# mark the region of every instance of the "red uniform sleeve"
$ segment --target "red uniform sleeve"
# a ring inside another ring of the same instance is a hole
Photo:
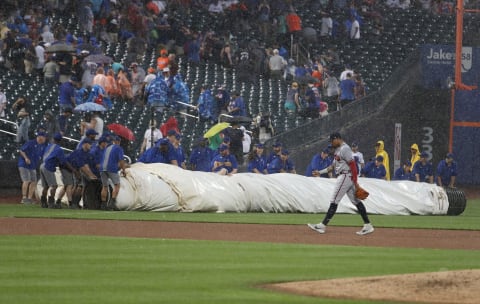
[[[348,163],[351,170],[352,178],[352,180],[356,185],[357,181],[358,174],[357,170],[357,166],[355,160],[353,160]]]

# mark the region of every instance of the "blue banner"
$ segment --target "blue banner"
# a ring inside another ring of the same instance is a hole
[[[449,80],[453,83],[454,79],[455,55],[455,45],[440,45],[426,44],[421,47],[421,58],[423,85],[425,88],[434,89],[447,89]],[[478,85],[480,61],[480,49],[464,46],[462,49],[462,82],[467,85]]]

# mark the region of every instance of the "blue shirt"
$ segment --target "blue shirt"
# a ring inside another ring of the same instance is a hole
[[[457,176],[457,163],[453,160],[449,167],[445,160],[441,160],[438,165],[437,168],[437,176],[441,178],[442,184],[444,186],[448,186],[450,183],[452,175],[453,176]]]
[[[256,169],[262,173],[265,173],[265,171],[267,168],[267,164],[266,157],[262,155],[255,155],[255,158],[249,161],[248,166],[248,172],[250,172],[254,173],[253,169]]]
[[[287,159],[284,163],[281,158],[282,157],[276,157],[272,162],[268,164],[267,169],[268,173],[271,174],[276,173],[280,173],[282,169],[286,172],[288,172],[295,169],[293,162],[289,159]]]
[[[271,163],[277,158],[280,156],[277,153],[273,152],[271,152],[267,158],[267,165]]]
[[[380,179],[385,179],[386,174],[386,170],[383,164],[381,164],[377,167],[378,166],[374,166],[372,167],[371,176],[369,177],[373,178]]]
[[[190,156],[190,163],[195,166],[194,170],[196,171],[211,172],[211,163],[213,156],[213,152],[210,148],[206,147],[198,147],[191,151],[192,152]]]
[[[233,109],[234,108],[239,108],[233,112],[228,113],[233,116],[245,116],[246,114],[245,106],[244,101],[242,97],[237,97],[229,103],[229,107]]]
[[[56,167],[64,164],[65,162],[65,155],[63,149],[57,144],[50,143],[46,148],[43,157],[44,167],[49,171],[54,172],[56,171]]]
[[[32,170],[36,169],[40,163],[40,161],[42,158],[47,144],[38,144],[36,139],[33,139],[28,141],[22,146],[20,150],[23,151],[30,160],[30,164],[26,163],[24,158],[20,156],[18,162],[18,167],[21,167]]]
[[[78,144],[77,143],[76,149],[82,149],[82,146],[84,141],[86,137],[85,137],[83,138],[82,138]],[[93,141],[92,146],[93,147],[96,143],[96,141]]]
[[[394,174],[393,180],[410,180],[414,181],[415,179],[414,175],[412,175],[412,172],[406,173],[403,167],[401,167],[397,169]]]
[[[332,160],[331,158],[327,156],[327,157],[323,159],[320,154],[316,154],[312,159],[306,171],[305,176],[312,176],[312,172],[316,170],[320,170],[324,169],[328,167],[332,164]],[[320,177],[324,177],[328,178],[329,177],[328,173],[325,173],[320,175]]]
[[[149,163],[160,163],[171,164],[172,159],[173,160],[177,160],[177,154],[175,150],[171,144],[169,144],[168,151],[166,152],[161,152],[159,146],[154,146],[148,149],[142,154],[138,160],[138,162]]]
[[[89,153],[89,151],[85,151],[82,149],[76,149],[67,157],[67,161],[76,169],[79,169],[84,166],[87,165],[92,169],[90,166],[91,163],[94,162],[94,158],[92,154]]]
[[[368,161],[365,166],[361,171],[361,175],[368,178],[374,178],[373,167],[375,167],[375,162],[373,161]]]
[[[222,163],[226,162],[230,162],[232,166],[227,166],[223,165],[216,168],[215,168],[214,172],[218,172],[222,169],[226,169],[228,173],[232,173],[233,169],[237,169],[238,165],[237,161],[234,155],[229,154],[225,155],[219,154],[214,157],[214,158],[211,163],[211,167],[213,171],[213,166],[215,162],[222,162]]]
[[[176,155],[177,155],[176,159],[179,167],[183,167],[180,165],[186,161],[186,157],[183,149],[180,145],[178,148],[174,148],[175,150]]]
[[[420,181],[421,182],[425,182],[428,175],[429,176],[433,176],[433,167],[431,163],[427,162],[426,164],[422,164],[422,162],[420,161],[416,161],[412,171],[412,173],[415,177],[417,173],[418,175],[419,173]]]
[[[340,98],[342,100],[353,100],[355,99],[354,92],[355,82],[351,79],[345,79],[340,82],[341,95]]]
[[[108,172],[117,173],[119,170],[119,163],[124,157],[124,152],[122,148],[118,145],[114,144],[110,144],[112,145],[107,146],[101,158],[99,171],[104,172]]]
[[[66,81],[60,85],[59,90],[58,96],[60,105],[66,105],[73,106],[72,103],[72,98],[74,98],[76,93],[73,85],[70,81]]]
[[[102,158],[106,149],[101,149],[97,144],[94,146],[90,149],[90,154],[93,155],[94,167],[95,168],[91,168],[92,172],[93,173],[97,176],[101,176],[100,175],[99,169]]]

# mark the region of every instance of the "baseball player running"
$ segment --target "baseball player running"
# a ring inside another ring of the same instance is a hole
[[[337,178],[335,188],[331,198],[329,208],[322,222],[317,224],[308,224],[309,227],[317,232],[322,234],[326,232],[326,227],[335,214],[339,203],[346,193],[350,200],[357,208],[364,222],[364,226],[360,231],[356,232],[359,235],[365,235],[373,232],[375,230],[369,220],[366,209],[363,203],[355,197],[355,189],[358,185],[357,180],[357,167],[351,149],[342,139],[341,135],[337,132],[330,135],[330,142],[335,151],[334,161],[331,167],[322,170],[331,170],[334,168]]]

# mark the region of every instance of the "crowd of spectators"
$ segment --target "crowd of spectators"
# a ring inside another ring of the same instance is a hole
[[[0,34],[1,63],[3,67],[25,77],[40,79],[50,88],[59,87],[58,113],[45,112],[45,120],[62,119],[62,125],[46,124],[35,126],[37,132],[47,132],[52,141],[55,133],[65,134],[69,113],[81,103],[94,102],[110,108],[112,102],[130,102],[142,106],[146,104],[160,108],[173,105],[167,99],[176,94],[175,99],[190,102],[189,93],[178,70],[177,58],[181,57],[194,65],[213,60],[227,69],[234,67],[240,81],[255,82],[261,77],[270,78],[288,88],[284,109],[291,114],[312,118],[324,116],[362,98],[369,93],[368,84],[363,82],[362,71],[357,71],[341,58],[337,47],[354,47],[365,35],[382,36],[383,18],[381,14],[386,9],[425,9],[437,14],[451,14],[454,7],[451,1],[367,0],[359,1],[253,1],[211,1],[189,0],[166,1],[86,0],[78,1],[44,0],[16,2],[6,1],[2,4]],[[247,116],[245,102],[239,92],[221,86],[216,88],[203,87],[195,105],[203,119],[215,121],[221,112],[231,116]],[[281,148],[268,159],[261,158],[262,143],[254,146],[247,164],[256,173],[296,172],[287,150]],[[235,165],[228,155],[233,155],[237,163],[243,163],[244,149],[237,142],[223,143],[217,147],[219,154],[212,151],[209,166],[192,163],[194,168],[206,168],[226,174],[234,173]],[[187,157],[175,159],[167,153],[170,146],[177,150],[182,137],[178,133],[167,135],[169,141],[145,142],[140,160],[148,162],[160,160],[186,167]],[[21,123],[16,141],[20,144],[28,141],[29,117],[31,110],[25,97],[18,97],[13,106]],[[312,33],[304,27],[299,9],[311,8],[311,17],[321,19],[321,27]],[[312,50],[313,57],[300,61],[291,51],[297,52],[300,44],[315,46],[314,41],[321,41],[325,48]],[[126,43],[128,51],[125,58],[108,58],[107,47],[115,47],[118,42]],[[75,16],[78,26],[58,23],[61,15]],[[159,56],[155,63],[144,62],[143,58],[147,50],[152,50]],[[378,154],[375,167],[389,168],[388,158]],[[82,123],[83,137],[92,128],[91,118]],[[364,33],[362,26],[367,22],[373,25],[373,30]],[[188,15],[200,18],[191,21],[183,17]],[[322,164],[322,154],[315,161]],[[389,180],[389,172],[385,169],[385,178]],[[0,98],[0,107],[6,103]],[[231,135],[243,140],[244,136]]]

